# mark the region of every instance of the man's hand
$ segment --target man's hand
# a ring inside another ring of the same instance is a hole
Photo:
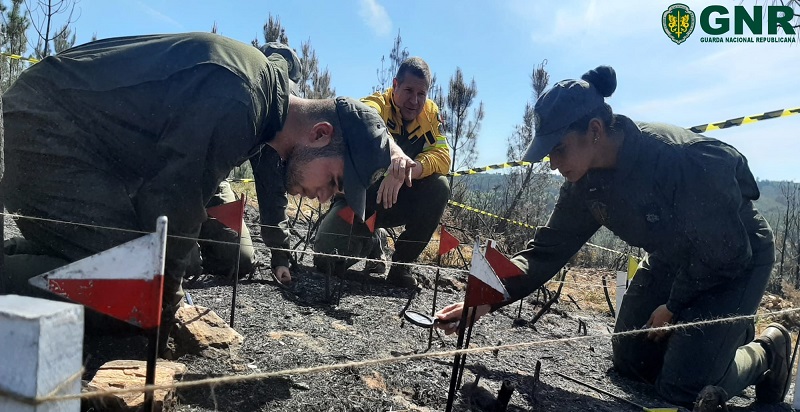
[[[462,318],[464,302],[459,302],[448,306],[436,312],[435,317],[439,322],[435,324],[437,328],[444,330],[447,335],[451,334],[457,331],[459,327],[459,322]],[[475,322],[490,311],[491,307],[490,305],[481,305],[476,307]],[[471,313],[469,313],[467,319],[470,320]]]
[[[282,266],[278,266],[274,268],[273,267],[272,272],[274,279],[283,285],[288,285],[292,280],[290,271],[288,267]]]
[[[389,209],[397,202],[399,191],[404,182],[403,178],[399,179],[396,178],[392,175],[388,175],[383,179],[377,192],[376,202],[383,205],[384,208]]]
[[[662,304],[653,311],[649,319],[645,325],[646,328],[658,328],[669,325],[673,318],[673,313],[667,308],[666,304]],[[656,342],[660,341],[667,337],[670,333],[670,331],[660,330],[662,331],[652,331],[648,332],[647,338]]]
[[[406,155],[393,139],[389,139],[389,143],[391,162],[387,172],[386,178],[393,177],[401,182],[405,182],[407,186],[412,187],[412,169],[418,166],[411,158]],[[420,172],[415,175],[419,176]]]

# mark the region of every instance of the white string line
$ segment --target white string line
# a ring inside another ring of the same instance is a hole
[[[53,219],[21,215],[14,213],[0,213],[0,215],[6,215],[14,219],[25,219],[43,221],[53,223],[72,225],[98,229],[124,232],[140,234],[149,234],[153,232],[138,230],[112,227],[85,223],[71,222]],[[293,252],[340,259],[355,260],[367,262],[386,262],[381,259],[375,259],[345,255],[316,252],[312,250],[300,251],[286,248],[272,247],[264,245],[263,247],[267,249],[287,252],[291,253]],[[448,272],[463,273],[465,270],[457,268],[444,267],[406,262],[392,262],[393,265],[402,265],[417,268],[432,270],[440,270]],[[235,246],[240,244],[237,242],[232,242],[220,240],[198,238],[175,235],[167,235],[168,238]],[[560,283],[594,287],[607,287],[607,286],[595,284],[587,284],[576,282],[551,280],[546,283],[558,284]],[[256,243],[251,242],[251,246],[256,247]]]
[[[311,231],[310,229],[301,229],[293,227],[291,229],[278,225],[271,225],[259,223],[257,224],[249,224],[252,226],[259,226],[262,228],[278,229],[284,231],[294,230],[300,233],[307,233]],[[602,250],[620,255],[631,255],[631,254],[604,247],[590,242],[585,242],[586,245],[597,248]],[[322,232],[318,230],[317,233],[335,236],[347,237],[347,236],[359,238],[372,238],[367,236],[344,234],[336,232]],[[413,242],[419,243],[440,242],[440,239],[431,239],[429,242],[419,241],[404,240],[404,242],[412,243]],[[459,243],[458,247],[467,246]]]
[[[698,327],[708,325],[728,323],[759,318],[768,318],[800,311],[800,307],[764,314],[746,315],[698,321],[647,329],[638,329],[627,331],[553,339],[480,347],[428,353],[422,353],[333,364],[310,367],[298,368],[246,375],[238,375],[204,379],[161,385],[152,385],[116,390],[89,392],[78,394],[58,396],[48,396],[36,398],[26,398],[29,402],[40,403],[79,399],[84,399],[143,392],[149,390],[165,390],[217,385],[269,379],[277,377],[292,375],[307,375],[344,369],[420,360],[470,354],[484,353],[505,350],[519,350],[534,346],[601,338],[611,338],[621,336],[633,336],[638,334],[654,332],[667,332]]]

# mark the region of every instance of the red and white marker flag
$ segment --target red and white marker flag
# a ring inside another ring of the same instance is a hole
[[[233,202],[226,203],[218,206],[212,207],[207,209],[208,216],[215,218],[221,223],[226,226],[241,234],[246,201],[246,195],[244,192],[240,199]]]
[[[494,241],[488,241],[485,253],[485,257],[496,274],[499,279],[505,279],[522,275],[523,271],[517,266],[507,257],[500,252],[494,247],[495,243]]]
[[[32,285],[49,291],[105,314],[145,329],[159,327],[161,318],[163,278],[166,248],[167,218],[163,216],[158,218],[156,232],[144,236],[35,277],[28,280]]]
[[[354,224],[354,219],[355,217],[353,209],[349,206],[346,206],[339,210],[340,211],[336,214],[346,222],[350,224]]]
[[[377,213],[373,213],[373,215],[366,219],[365,223],[371,233],[374,233],[375,229],[375,225],[376,221]]]
[[[338,211],[338,216],[343,220],[351,225],[353,225],[355,221],[355,215],[353,210],[350,206],[346,206]],[[375,230],[375,225],[377,214],[378,213],[374,213],[369,217],[364,222],[372,234]]]
[[[466,298],[464,302],[466,307],[472,307],[487,304],[493,304],[502,302],[509,298],[509,294],[492,266],[485,256],[481,253],[479,241],[477,239],[473,249],[471,265],[468,281]],[[491,248],[487,243],[487,250]]]
[[[459,241],[455,237],[445,230],[445,226],[442,224],[440,227],[440,232],[439,249],[438,253],[440,256],[445,254],[454,249],[459,245]]]

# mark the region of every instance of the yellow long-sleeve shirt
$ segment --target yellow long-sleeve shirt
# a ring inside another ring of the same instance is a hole
[[[422,168],[421,179],[435,173],[446,174],[450,171],[451,163],[450,149],[446,139],[442,132],[438,106],[431,99],[427,99],[423,110],[415,120],[407,124],[404,123],[400,112],[392,101],[393,87],[382,93],[376,93],[360,100],[364,103],[378,111],[398,145],[408,156],[413,158]]]

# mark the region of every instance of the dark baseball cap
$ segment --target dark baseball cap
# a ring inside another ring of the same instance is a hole
[[[367,188],[380,178],[388,167],[391,160],[389,148],[389,141],[391,137],[380,115],[373,109],[361,102],[347,97],[337,97],[335,102],[345,146],[343,187],[345,198],[357,217],[364,221]]]
[[[538,99],[534,107],[535,134],[524,155],[522,161],[539,162],[558,145],[569,127],[576,121],[588,115],[598,108],[605,104],[604,97],[610,96],[616,88],[616,74],[610,66],[600,66],[583,75],[580,80],[566,80],[560,81]]]
[[[290,82],[290,91],[294,96],[299,96],[299,90],[298,83],[300,79],[302,68],[302,64],[295,51],[285,44],[277,42],[269,42],[258,49],[268,58],[274,54],[280,55],[287,63],[288,74]]]

